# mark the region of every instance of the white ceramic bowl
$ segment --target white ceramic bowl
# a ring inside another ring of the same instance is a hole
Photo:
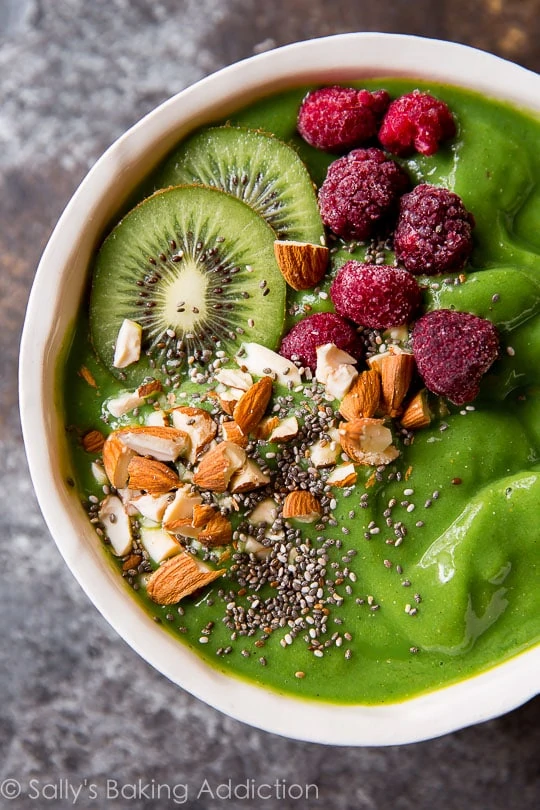
[[[123,582],[109,566],[75,492],[66,485],[67,465],[64,432],[58,413],[55,385],[57,361],[82,296],[90,259],[104,231],[133,188],[181,137],[200,125],[223,116],[262,95],[306,82],[321,83],[345,82],[365,76],[411,76],[465,86],[540,112],[540,76],[489,54],[457,44],[400,35],[357,33],[306,41],[268,52],[225,68],[179,93],[146,116],[110,147],[85,178],[62,215],[40,262],[29,302],[21,348],[20,396],[23,431],[33,483],[48,527],[73,574],[104,617],[139,654],[171,680],[214,707],[249,724],[290,737],[337,745],[390,745],[422,740],[492,718],[512,709],[534,696],[540,679],[540,646],[464,682],[397,704],[377,707],[329,705],[282,696],[216,671],[155,624],[129,595]]]

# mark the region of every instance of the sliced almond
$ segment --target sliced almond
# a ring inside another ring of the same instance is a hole
[[[352,420],[361,417],[372,417],[376,412],[379,405],[381,393],[381,379],[377,370],[370,369],[359,374],[340,404],[339,411],[346,420]]]
[[[140,455],[149,456],[157,461],[166,462],[174,462],[180,455],[189,452],[189,438],[186,433],[173,427],[132,426],[115,431],[118,437],[124,445]]]
[[[247,492],[260,488],[270,483],[270,476],[262,471],[256,462],[252,459],[248,458],[240,470],[233,475],[230,480],[229,487],[230,492],[234,494],[238,493]]]
[[[432,416],[429,408],[426,389],[422,389],[408,403],[405,407],[403,412],[400,418],[400,422],[403,427],[409,430],[416,430],[428,426],[431,422]]]
[[[191,523],[193,516],[193,512],[194,508],[202,503],[202,499],[200,495],[189,486],[183,485],[178,488],[175,494],[174,500],[170,501],[163,515],[162,519],[163,527],[169,531],[176,533],[182,533],[176,531],[179,527],[186,526],[185,521]]]
[[[244,544],[243,551],[249,554],[254,554],[257,558],[262,559],[266,558],[271,553],[272,547],[271,545],[267,546],[261,543],[252,536],[248,536]]]
[[[369,361],[371,368],[375,367],[381,375],[381,408],[383,412],[393,418],[401,414],[401,407],[410,385],[415,368],[414,356],[410,353],[402,352],[396,353],[395,351],[372,357]]]
[[[147,594],[154,602],[164,605],[176,604],[180,600],[212,582],[224,573],[226,569],[214,570],[201,570],[193,556],[185,552],[181,552],[172,559],[165,562],[149,577],[147,584]]]
[[[247,435],[256,427],[263,417],[271,397],[272,393],[273,382],[271,376],[264,376],[247,390],[241,397],[233,411],[233,417],[236,422],[244,434]]]
[[[171,412],[171,418],[174,427],[188,435],[190,440],[190,448],[186,459],[194,465],[199,455],[215,436],[217,431],[217,426],[214,420],[208,411],[200,408],[187,406],[174,408]]]
[[[107,438],[103,447],[103,462],[106,474],[112,486],[118,489],[126,486],[129,477],[128,468],[130,462],[135,455],[134,451],[124,445],[120,440],[117,433],[113,432]]]
[[[164,463],[156,460],[135,455],[129,462],[128,471],[130,488],[135,489],[139,489],[148,493],[156,495],[166,493],[176,488],[180,485],[180,480],[177,474]]]
[[[275,352],[260,344],[252,342],[242,344],[241,354],[236,356],[236,362],[242,367],[251,373],[260,376],[268,373],[267,369],[271,369],[276,376],[276,381],[282,385],[286,385],[290,382],[294,386],[301,384],[301,378],[298,369],[291,361]]]
[[[273,431],[280,423],[280,419],[275,415],[263,417],[253,432],[254,438],[267,440]]]
[[[145,494],[132,497],[129,502],[142,516],[157,523],[161,522],[165,512],[170,503],[170,494],[167,493],[158,495]]]
[[[329,249],[323,246],[304,242],[280,240],[275,240],[274,245],[274,252],[279,267],[288,285],[297,291],[306,290],[316,286],[324,276],[328,265],[329,255]]]
[[[250,373],[242,371],[236,368],[225,368],[219,370],[215,375],[216,380],[227,387],[237,389],[243,391],[247,391],[253,384],[253,378]]]
[[[350,422],[340,423],[339,430],[341,445],[343,450],[353,462],[364,465],[372,465],[376,466],[387,464],[399,456],[399,451],[392,445],[393,437],[389,428],[384,425],[384,420],[362,417]]]
[[[242,467],[246,460],[246,453],[242,448],[230,441],[225,441],[218,444],[203,455],[199,463],[198,468],[193,478],[193,482],[202,489],[218,492],[226,492],[231,476]]]
[[[278,422],[278,424],[273,429],[268,438],[269,442],[283,442],[288,441],[297,436],[299,430],[298,419],[294,416],[289,416]]]
[[[320,517],[322,513],[322,508],[318,499],[308,491],[304,490],[296,490],[291,492],[287,495],[283,504],[282,516],[286,519],[293,519],[299,522],[306,523],[311,523],[317,521]]]
[[[124,556],[132,549],[132,533],[130,520],[122,502],[116,495],[108,495],[101,504],[98,516],[103,526],[107,537],[110,542],[113,552],[117,556]]]
[[[128,319],[124,319],[117,336],[113,361],[114,368],[124,368],[138,361],[141,353],[142,333],[142,326],[136,322]]]
[[[142,544],[154,562],[160,562],[177,554],[181,551],[180,543],[171,534],[159,527],[148,527],[142,526],[140,530],[140,539]]]
[[[97,454],[101,452],[105,442],[105,438],[101,432],[97,430],[91,430],[86,432],[82,438],[82,445],[85,451],[92,454]]]
[[[209,546],[217,546],[226,545],[230,543],[232,539],[232,526],[230,521],[217,510],[208,505],[199,505],[194,508],[193,519],[193,525],[200,530],[197,538],[202,545]]]
[[[342,487],[346,487],[353,486],[357,480],[357,473],[353,463],[345,463],[337,466],[331,471],[326,480],[326,483],[333,486]]]

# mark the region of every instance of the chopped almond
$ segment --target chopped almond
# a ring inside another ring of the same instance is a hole
[[[376,368],[381,376],[381,408],[383,412],[393,418],[401,414],[401,407],[410,385],[415,369],[415,361],[412,353],[400,352],[387,353],[370,358],[369,363],[372,368]]]
[[[142,329],[141,325],[134,321],[128,319],[124,319],[117,336],[113,361],[113,367],[122,369],[138,361],[140,357],[142,340]]]
[[[172,559],[165,562],[149,577],[147,584],[147,594],[154,602],[164,605],[176,604],[183,598],[210,583],[225,573],[225,569],[215,570],[202,570],[194,559],[192,555],[186,552],[181,552]]]
[[[232,526],[230,521],[217,510],[210,506],[206,505],[199,505],[194,508],[193,519],[193,526],[200,529],[197,539],[202,544],[206,546],[218,546],[225,545],[231,542],[232,538]]]
[[[203,455],[199,463],[198,468],[193,478],[193,482],[202,489],[210,490],[216,492],[225,492],[233,474],[242,467],[246,460],[246,453],[242,448],[230,441],[225,441],[218,444]]]
[[[167,493],[176,488],[180,485],[180,480],[176,472],[162,462],[152,459],[139,456],[134,456],[130,461],[128,466],[129,482],[130,488],[134,489],[138,489],[155,495]]]
[[[326,483],[333,486],[342,487],[348,487],[356,484],[357,478],[357,473],[353,463],[346,463],[335,467],[330,473],[326,479]]]
[[[221,431],[224,439],[236,444],[245,449],[249,442],[248,436],[244,435],[235,421],[231,420],[232,421],[223,421],[221,427]]]
[[[249,522],[256,525],[261,524],[265,524],[272,525],[276,519],[278,512],[278,504],[271,498],[266,498],[258,503],[248,517]]]
[[[234,419],[242,431],[245,435],[249,434],[259,423],[264,415],[272,394],[272,389],[273,383],[272,378],[268,376],[264,376],[244,393],[238,402],[233,412]]]
[[[280,421],[279,417],[272,415],[263,418],[259,423],[257,427],[253,432],[253,435],[258,439],[267,440],[274,429],[279,425]]]
[[[289,493],[286,497],[283,506],[282,516],[286,519],[292,519],[304,523],[309,523],[317,521],[320,517],[322,513],[322,508],[318,499],[308,491],[304,490],[296,490]]]
[[[131,524],[127,513],[121,500],[115,495],[110,495],[105,498],[101,504],[98,516],[104,528],[106,536],[110,542],[113,552],[117,556],[124,556],[132,549],[132,537]]]
[[[117,434],[113,432],[107,438],[103,447],[103,462],[106,474],[112,486],[117,489],[125,487],[129,478],[128,467],[130,462],[135,455],[134,451],[123,444],[120,440]]]
[[[229,489],[232,494],[251,491],[267,485],[271,480],[269,476],[261,470],[257,463],[252,459],[248,458],[242,467],[230,478]]]
[[[228,415],[232,416],[236,406],[243,393],[243,391],[239,389],[234,389],[232,388],[216,392],[222,409]]]
[[[298,419],[294,416],[289,416],[278,422],[278,423],[273,429],[268,438],[269,442],[283,442],[288,441],[297,436],[299,430]]]
[[[142,516],[157,523],[161,522],[165,512],[170,503],[171,495],[168,493],[158,495],[146,494],[131,497],[129,502]]]
[[[250,373],[234,368],[226,368],[224,369],[220,369],[215,375],[215,379],[220,383],[230,388],[237,389],[246,392],[253,384],[253,379]]]
[[[154,562],[160,562],[177,554],[181,551],[181,547],[178,541],[173,536],[163,529],[159,527],[151,528],[143,526],[140,530],[140,540],[146,550]]]
[[[339,429],[343,451],[350,457],[353,462],[364,465],[371,465],[375,466],[387,464],[399,457],[399,451],[392,444],[393,438],[390,429],[384,425],[384,420],[362,417],[350,422],[341,423]]]
[[[157,461],[166,462],[173,462],[180,456],[189,451],[189,438],[185,432],[172,427],[136,426],[131,426],[115,431],[122,443],[140,455],[149,456]]]
[[[369,369],[361,373],[354,382],[340,404],[339,411],[346,420],[352,420],[361,417],[372,417],[376,412],[379,405],[381,393],[381,379],[377,370],[373,369]]]
[[[97,430],[90,430],[83,435],[82,440],[82,445],[85,451],[92,454],[97,454],[101,452],[105,442],[105,438],[101,432]]]
[[[187,458],[190,463],[194,464],[200,454],[203,450],[215,436],[217,431],[217,426],[209,412],[203,409],[195,407],[176,407],[171,412],[172,423],[174,427],[188,435],[190,440],[190,448]]]
[[[311,462],[316,468],[323,468],[335,465],[341,451],[340,438],[337,428],[332,428],[329,432],[330,440],[325,438],[321,439],[314,444],[310,446],[309,451]]]
[[[295,386],[301,384],[301,378],[298,369],[290,360],[260,344],[252,342],[242,343],[241,353],[235,357],[237,363],[251,373],[260,376],[268,373],[266,369],[271,369],[276,381],[283,385],[290,383]]]
[[[329,249],[325,246],[303,242],[282,240],[275,240],[274,245],[274,251],[277,262],[287,284],[296,291],[307,290],[317,285],[325,275],[329,259]]]
[[[428,426],[431,422],[432,417],[427,398],[427,393],[425,388],[416,394],[409,402],[406,406],[400,419],[401,426],[409,430],[416,430]]]
[[[175,533],[182,533],[177,531],[178,528],[186,525],[185,521],[192,522],[194,508],[202,503],[202,497],[193,489],[187,485],[182,485],[177,490],[175,494],[174,500],[170,501],[163,515],[162,521],[164,528]]]

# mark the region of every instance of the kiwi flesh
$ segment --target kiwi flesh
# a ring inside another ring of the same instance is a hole
[[[324,227],[319,213],[315,189],[307,169],[295,150],[275,137],[255,130],[227,125],[202,129],[186,140],[165,162],[154,178],[154,188],[160,188],[187,183],[198,183],[219,188],[240,198],[266,219],[280,239],[324,244]]]
[[[118,379],[139,382],[146,372],[159,378],[175,376],[190,356],[206,366],[217,350],[232,354],[245,339],[273,348],[278,345],[284,325],[286,286],[274,256],[275,233],[265,221],[241,200],[220,190],[192,185],[176,187],[155,193],[129,212],[106,238],[96,257],[90,297],[90,332],[97,355]],[[142,347],[141,360],[121,370],[113,366],[115,343],[124,318],[134,321],[142,326]]]

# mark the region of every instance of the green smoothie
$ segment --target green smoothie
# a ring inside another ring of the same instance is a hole
[[[133,597],[166,629],[218,670],[297,697],[352,704],[381,704],[399,701],[481,673],[537,644],[540,636],[539,540],[540,460],[540,121],[529,113],[461,89],[409,80],[382,79],[361,82],[368,89],[384,88],[394,97],[418,87],[446,101],[455,116],[459,133],[433,156],[399,159],[415,183],[442,185],[459,194],[476,219],[473,256],[463,272],[423,278],[425,308],[463,310],[491,320],[500,331],[501,355],[484,378],[478,399],[461,408],[435,398],[432,423],[411,435],[395,434],[400,456],[385,468],[358,467],[355,485],[320,489],[329,506],[325,522],[285,526],[273,545],[249,555],[244,514],[231,511],[233,544],[208,550],[191,543],[193,554],[213,568],[226,568],[225,575],[175,605],[157,605],[148,598],[144,587],[151,569],[158,567],[147,556],[126,567],[128,555],[114,556],[105,543],[104,552],[126,582],[126,599]],[[132,386],[114,377],[98,359],[91,344],[86,304],[81,310],[62,372],[67,437],[76,487],[98,530],[97,507],[110,488],[96,477],[97,452],[80,441],[92,429],[106,435],[113,429],[143,422],[155,409],[195,405],[211,411],[216,401],[207,395],[216,384],[182,376],[133,411],[114,418],[103,404]],[[311,148],[296,133],[297,111],[307,87],[265,98],[230,117],[231,124],[270,132],[296,149],[318,187],[335,156]],[[333,245],[330,269],[316,289],[301,293],[288,289],[285,331],[307,314],[333,309],[327,291],[338,268],[351,257],[364,261],[367,247],[338,241]],[[298,390],[275,383],[273,398],[281,417],[296,415],[299,421],[322,419],[320,392],[311,381]],[[284,444],[262,440],[260,453],[271,476],[294,455],[294,439],[283,457]],[[309,462],[297,462],[294,470],[314,474]],[[150,177],[139,194],[154,191],[155,181]],[[96,544],[103,543],[103,532],[96,533]]]

